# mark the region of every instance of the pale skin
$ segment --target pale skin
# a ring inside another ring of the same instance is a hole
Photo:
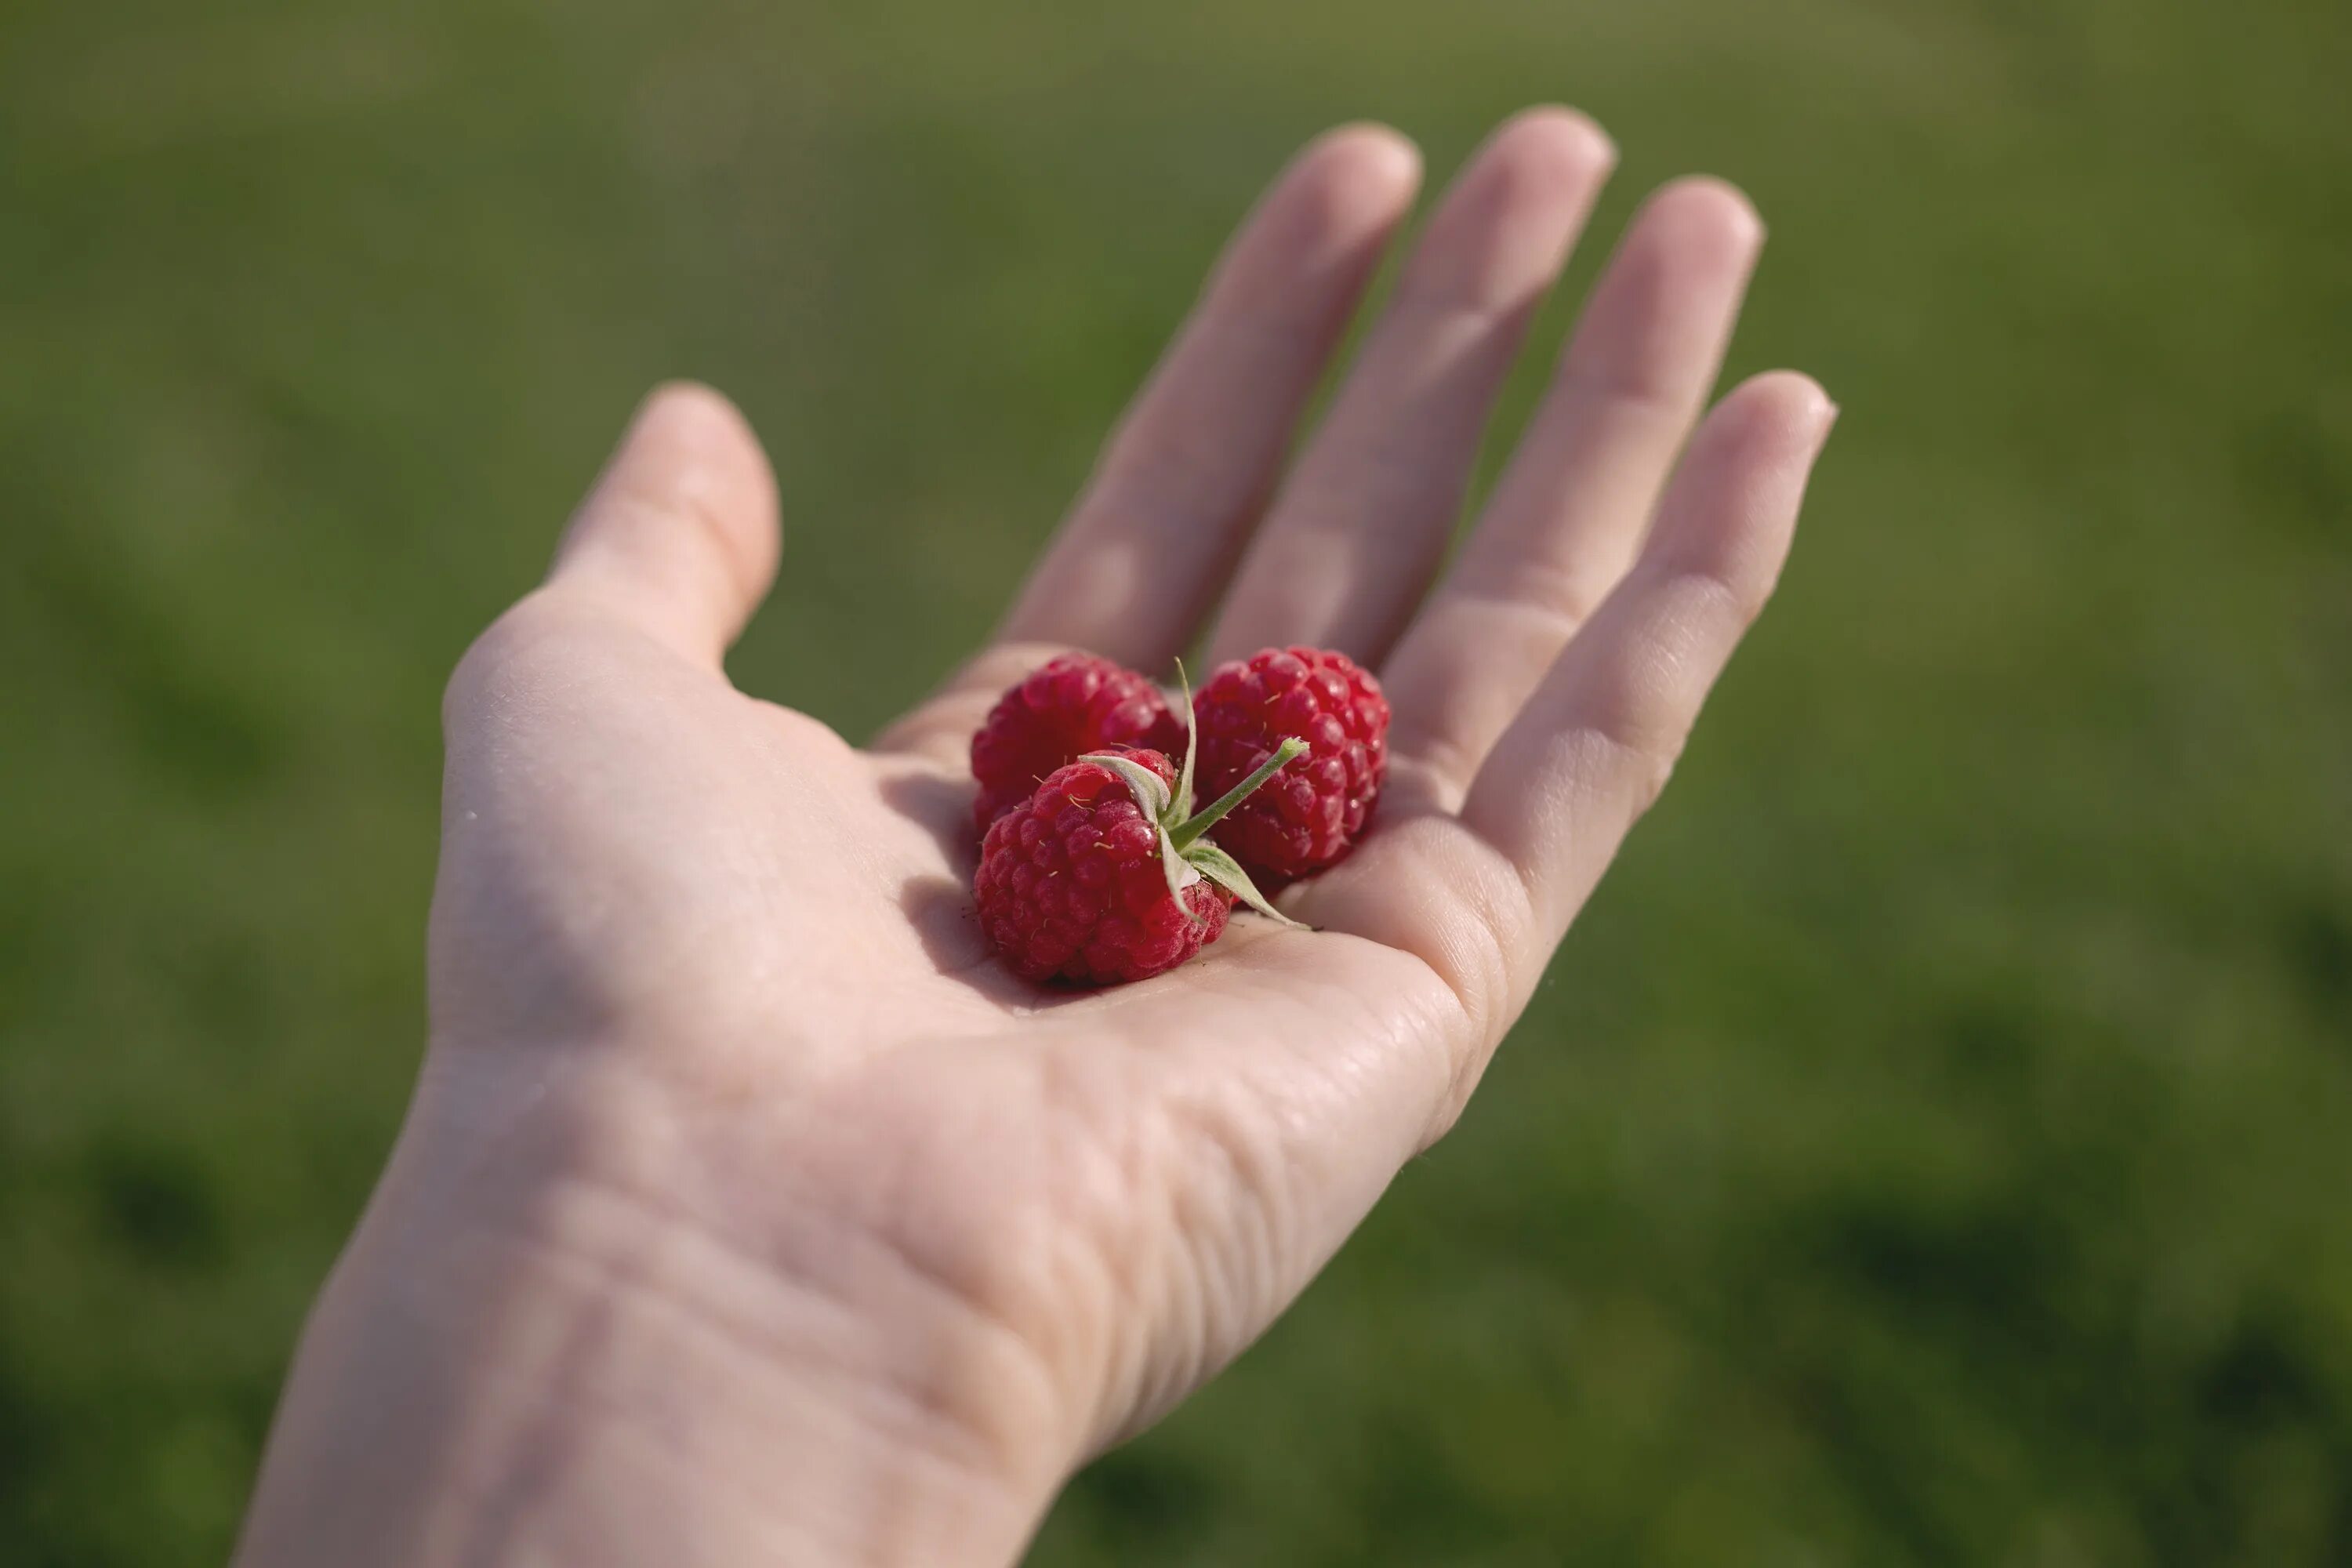
[[[1744,197],[1715,180],[1677,181],[1652,195],[1622,238],[1463,553],[1437,572],[1498,386],[1615,160],[1606,136],[1574,112],[1538,109],[1501,126],[1439,200],[1328,413],[1286,465],[1302,410],[1416,196],[1418,156],[1394,132],[1349,126],[1306,148],[1244,224],[989,647],[863,751],[813,719],[736,690],[721,665],[782,559],[776,487],[751,431],[716,393],[673,385],[650,397],[562,539],[551,574],[470,650],[449,686],[443,849],[429,934],[430,1047],[395,1154],[305,1330],[239,1552],[246,1564],[1012,1563],[1072,1470],[1211,1378],[1291,1302],[1412,1157],[1446,1132],[1633,823],[1659,795],[1715,678],[1774,587],[1833,406],[1811,380],[1776,371],[1706,406],[1763,232]],[[1392,769],[1375,829],[1347,863],[1285,895],[1300,932],[1244,914],[1197,962],[1139,984],[1097,993],[1035,989],[997,964],[969,916],[968,737],[998,692],[1054,651],[1083,647],[1160,674],[1204,631],[1211,662],[1283,642],[1338,647],[1381,673],[1393,705]]]

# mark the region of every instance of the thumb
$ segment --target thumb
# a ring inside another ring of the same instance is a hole
[[[697,384],[666,384],[649,395],[559,545],[548,583],[551,592],[612,614],[687,658],[716,668],[772,584],[782,546],[775,479],[759,442],[740,413],[722,395]]]

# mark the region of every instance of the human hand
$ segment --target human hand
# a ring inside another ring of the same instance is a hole
[[[1403,1163],[1447,1130],[1627,829],[1663,786],[1707,688],[1772,587],[1832,407],[1810,380],[1781,372],[1748,381],[1697,424],[1762,234],[1744,199],[1712,181],[1667,186],[1633,223],[1463,555],[1425,601],[1501,378],[1614,160],[1605,137],[1577,115],[1539,110],[1499,130],[1446,194],[1324,422],[1284,479],[1290,432],[1414,194],[1416,156],[1392,132],[1352,127],[1308,147],[1246,221],[991,647],[866,749],[729,684],[720,659],[777,571],[774,484],[749,429],[714,394],[680,386],[651,398],[563,541],[549,580],[489,629],[450,684],[443,854],[431,925],[431,1047],[393,1163],[306,1332],[247,1533],[245,1563],[1011,1561],[1074,1466],[1176,1403],[1255,1337],[1336,1250]],[[1211,663],[1275,642],[1336,646],[1381,673],[1394,710],[1390,781],[1371,833],[1350,859],[1283,900],[1311,933],[1243,916],[1198,960],[1145,983],[1092,994],[1038,990],[997,964],[970,916],[969,737],[999,690],[1071,645],[1162,672],[1213,612]]]

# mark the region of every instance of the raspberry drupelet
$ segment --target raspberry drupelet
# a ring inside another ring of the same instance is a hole
[[[1363,832],[1384,778],[1390,709],[1376,679],[1342,653],[1296,646],[1268,649],[1216,668],[1194,701],[1202,788],[1215,794],[1257,767],[1288,736],[1305,741],[1309,754],[1233,812],[1218,831],[1219,842],[1271,891],[1344,858]]]

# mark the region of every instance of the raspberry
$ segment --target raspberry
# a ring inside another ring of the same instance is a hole
[[[1218,829],[1219,840],[1246,869],[1276,889],[1333,865],[1348,854],[1364,829],[1384,779],[1390,709],[1376,679],[1342,653],[1301,647],[1267,650],[1215,669],[1194,702],[1202,787],[1213,795],[1256,768],[1288,736],[1307,742],[1309,757],[1236,809]]]
[[[970,764],[980,787],[974,808],[975,830],[982,835],[997,817],[1028,798],[1045,776],[1087,752],[1112,746],[1136,746],[1175,754],[1183,743],[1183,727],[1158,687],[1143,676],[1107,659],[1086,654],[1066,654],[1051,660],[1005,693],[972,738]]]
[[[1138,980],[1180,964],[1218,937],[1226,923],[1230,897],[1204,877],[1184,887],[1181,902],[1172,893],[1158,850],[1155,826],[1118,773],[1098,762],[1080,761],[1056,770],[1022,805],[996,819],[986,834],[974,886],[983,928],[1016,973],[1030,980],[1055,978],[1092,984]],[[1176,770],[1156,750],[1127,752],[1172,787]]]
[[[973,887],[982,927],[1015,973],[1027,979],[1099,984],[1143,979],[1189,960],[1223,932],[1234,897],[1280,921],[1232,858],[1202,835],[1305,748],[1293,742],[1274,752],[1260,770],[1203,813],[1191,812],[1191,757],[1181,775],[1161,752],[1121,747],[1093,752],[1052,773],[1024,801],[994,821],[985,834]]]

